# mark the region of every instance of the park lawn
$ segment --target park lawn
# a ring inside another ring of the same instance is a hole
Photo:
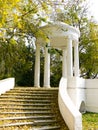
[[[83,119],[83,130],[98,130],[98,113],[94,113],[88,112],[82,115]]]

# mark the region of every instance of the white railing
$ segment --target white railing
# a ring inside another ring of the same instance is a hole
[[[15,78],[9,78],[1,80],[0,81],[0,96],[3,92],[4,93],[9,90],[13,88],[14,88],[15,84]]]
[[[59,107],[61,114],[69,129],[70,130],[82,130],[82,116],[81,114],[75,106],[69,96],[67,92],[67,79],[63,78],[62,77],[59,85],[59,94],[58,99]]]

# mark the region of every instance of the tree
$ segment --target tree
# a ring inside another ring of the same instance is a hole
[[[13,1],[6,0],[2,1],[2,0],[0,2],[2,8],[0,8],[1,23],[0,26],[0,61],[1,65],[0,72],[0,79],[7,77],[14,76],[16,77],[16,82],[20,85],[27,85],[28,82],[28,86],[32,84],[34,71],[34,50],[32,44],[34,36],[36,37],[42,33],[39,31],[39,27],[41,23],[41,22],[45,22],[46,17],[42,17],[41,11],[47,11],[47,6],[46,2],[42,1],[28,0],[15,0],[17,1],[11,0]],[[32,81],[30,81],[30,76],[32,77]],[[25,44],[27,43],[28,45]]]
[[[63,13],[59,13],[57,17],[58,20],[69,24],[72,26],[77,27],[79,28],[81,35],[79,41],[79,46],[80,62],[80,67],[81,77],[90,78],[95,78],[97,76],[98,72],[97,69],[98,71],[98,40],[97,36],[98,30],[98,24],[93,21],[93,20],[88,18],[87,14],[88,8],[88,4],[86,3],[85,5],[86,0],[76,0],[74,1],[68,0],[68,2]]]
[[[50,52],[49,52],[51,55],[51,73],[50,82],[51,84],[50,85],[54,87],[58,87],[59,86],[59,82],[62,76],[62,51],[60,50],[51,48]]]
[[[85,33],[88,34],[83,37],[83,41],[82,42],[84,43],[81,43],[80,54],[80,62],[81,76],[85,77],[86,78],[95,78],[97,76],[98,72],[98,25],[94,23],[90,22],[89,23],[87,29],[88,31]],[[82,41],[82,38],[81,39]]]
[[[11,15],[9,14],[13,14],[10,12],[14,12],[15,6],[17,9],[17,6],[20,0],[14,0],[16,1],[12,0],[11,1],[9,0],[0,0],[0,8],[1,6],[0,11],[0,28],[4,26],[5,26],[5,25],[7,21],[7,19],[8,21]]]

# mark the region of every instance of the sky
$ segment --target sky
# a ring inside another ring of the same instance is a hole
[[[98,23],[98,0],[88,0],[90,1],[89,5],[90,3],[90,9],[89,7],[90,13],[90,15],[94,16],[94,18]]]

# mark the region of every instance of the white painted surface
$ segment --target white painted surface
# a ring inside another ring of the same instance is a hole
[[[98,79],[86,79],[86,110],[92,112],[97,112],[98,114]]]
[[[68,38],[67,41],[67,77],[72,77],[73,75],[73,61],[72,48],[72,40]]]
[[[72,116],[70,117],[70,114],[67,113],[70,113],[70,109],[74,109],[70,106],[71,105],[67,106],[68,104],[66,106],[66,103],[70,102],[69,99],[70,96],[71,100],[71,103],[72,101],[75,106],[76,106],[77,110],[79,110],[82,102],[86,103],[85,104],[85,108],[83,108],[85,113],[85,110],[91,112],[97,112],[98,114],[98,79],[84,79],[77,77],[71,77],[73,78],[68,78],[68,81],[61,81],[60,84],[61,88],[60,86],[60,91],[61,95],[59,95],[59,100],[60,104],[59,102],[60,111],[64,113],[62,114],[64,119],[68,126],[70,126],[72,130],[72,127],[69,125],[70,123],[71,122],[72,125],[73,123],[72,119],[73,120]],[[69,117],[68,120],[69,118],[70,122],[68,122],[67,124],[67,118],[65,117]],[[75,111],[74,114],[76,115]],[[68,84],[68,89],[67,87]],[[67,93],[68,90],[68,95]],[[69,93],[69,97],[68,96]],[[84,107],[83,105],[82,107]],[[68,107],[68,111],[67,109]],[[64,112],[65,111],[67,112]]]
[[[98,79],[84,79],[77,77],[71,77],[73,78],[68,78],[68,84],[67,82],[68,86],[68,93],[71,99],[79,111],[81,104],[83,100],[85,104],[85,110],[91,112],[97,112],[98,114]]]
[[[63,51],[62,64],[62,77],[67,78],[67,51],[64,47]]]
[[[34,79],[34,86],[36,87],[40,87],[40,44],[37,44],[36,47],[36,55],[35,62],[35,66]]]
[[[74,75],[75,77],[79,77],[79,55],[78,44],[75,40],[74,45]]]
[[[71,99],[79,111],[81,103],[83,100],[85,103],[85,79],[84,79],[77,77],[71,77],[73,78],[68,78],[68,85],[67,83],[68,87],[68,93]]]
[[[45,47],[45,51],[44,60],[45,58],[44,63],[44,87],[49,88],[50,86],[50,53],[48,53],[48,47]],[[49,44],[48,43],[48,45],[49,45]]]
[[[8,78],[6,79],[0,80],[0,94],[4,93],[9,90],[14,88],[15,84],[15,79],[13,78]]]
[[[69,130],[82,130],[82,117],[80,113],[73,103],[69,96],[67,92],[67,79],[63,78],[62,78],[60,82],[59,89],[59,98],[58,96],[59,100],[58,98],[59,104],[59,108],[64,120],[68,126]]]
[[[80,37],[80,32],[77,28],[70,26],[69,25],[62,22],[51,22],[51,23],[44,26],[40,28],[43,33],[47,36],[49,37],[50,45],[51,47],[63,49],[65,47],[67,47],[67,40],[69,36],[71,40],[73,40],[78,41],[79,35]],[[37,40],[38,43],[43,43],[43,44],[45,43],[45,39],[41,37],[40,36]]]
[[[86,89],[98,89],[98,79],[86,79]]]

